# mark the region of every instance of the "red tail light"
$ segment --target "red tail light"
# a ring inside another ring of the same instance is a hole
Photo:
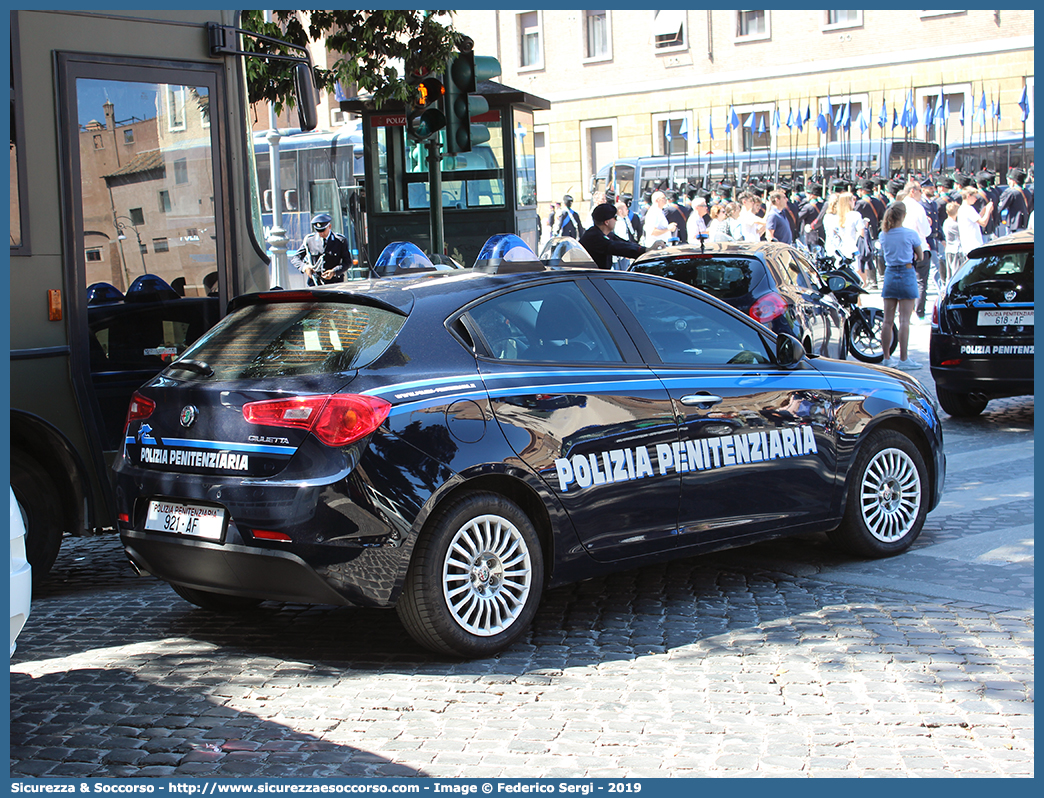
[[[940,318],[938,304],[933,306],[931,322],[932,326],[938,326]]]
[[[243,408],[243,416],[248,423],[266,426],[304,429],[312,432],[327,446],[343,446],[360,439],[374,431],[388,416],[391,406],[387,401],[371,396],[343,394],[296,397],[247,403]]]
[[[748,312],[751,317],[764,324],[768,324],[773,319],[784,314],[787,310],[787,305],[784,299],[778,293],[770,292],[759,298],[752,306]]]
[[[136,391],[132,396],[129,404],[127,417],[124,428],[125,433],[132,421],[139,421],[149,418],[155,409],[156,405],[155,402],[145,397]]]

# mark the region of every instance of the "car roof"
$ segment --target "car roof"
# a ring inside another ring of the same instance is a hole
[[[438,304],[441,298],[457,307],[502,288],[533,282],[566,280],[585,275],[606,275],[603,269],[569,268],[499,274],[462,269],[449,271],[426,272],[412,275],[353,281],[303,289],[282,290],[278,289],[239,296],[230,303],[230,310],[250,304],[271,301],[293,301],[297,300],[350,302],[357,301],[363,304],[382,306],[408,315],[418,300]]]
[[[636,263],[659,258],[682,257],[697,255],[735,255],[760,256],[765,259],[785,249],[793,249],[789,245],[779,242],[761,241],[757,242],[735,241],[706,243],[703,247],[697,244],[687,244],[674,246],[648,251],[635,260]]]
[[[1028,229],[994,239],[982,245],[971,250],[968,254],[968,258],[978,258],[989,254],[994,250],[1002,250],[1010,248],[1016,250],[1026,247],[1032,248],[1034,244],[1034,234],[1032,229]]]

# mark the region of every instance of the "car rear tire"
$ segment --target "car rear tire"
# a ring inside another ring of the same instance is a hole
[[[171,584],[171,588],[181,597],[187,601],[201,608],[217,612],[235,612],[253,609],[261,603],[261,599],[215,593],[188,587],[183,585]]]
[[[58,555],[64,533],[57,488],[47,471],[34,459],[18,450],[11,450],[11,484],[25,517],[26,533],[26,558],[32,567],[32,581],[34,588],[39,588],[46,578]]]
[[[850,318],[846,330],[846,342],[849,349],[855,358],[863,362],[878,363],[882,362],[884,356],[881,341],[881,335],[884,324],[884,312],[877,308],[861,308],[862,312],[866,315],[869,326],[869,330],[861,324],[855,323]],[[896,350],[898,343],[898,327],[893,321],[891,343],[889,356]]]
[[[958,393],[937,387],[936,391],[939,403],[945,412],[954,417],[972,417],[980,415],[986,407],[989,401],[987,397],[981,394],[967,393]]]
[[[490,656],[508,647],[524,633],[534,617],[543,588],[543,555],[533,523],[517,505],[496,493],[478,492],[462,495],[436,511],[416,546],[397,611],[407,631],[419,644],[435,652],[469,658]]]
[[[830,533],[831,540],[841,548],[855,555],[870,558],[893,556],[907,550],[920,534],[927,512],[927,469],[918,448],[904,435],[893,430],[878,430],[871,433],[857,453],[854,466],[850,473],[848,492],[844,516],[838,528]]]

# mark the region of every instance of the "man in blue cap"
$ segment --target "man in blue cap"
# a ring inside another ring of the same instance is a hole
[[[332,217],[327,213],[321,213],[314,216],[311,221],[313,232],[306,236],[300,249],[290,257],[290,263],[308,278],[308,285],[319,285],[344,282],[345,273],[354,263],[345,237],[332,231]]]

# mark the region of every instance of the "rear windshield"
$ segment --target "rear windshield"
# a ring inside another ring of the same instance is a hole
[[[652,260],[635,265],[634,271],[670,278],[707,292],[722,299],[738,298],[750,293],[751,288],[752,260],[747,258],[677,257],[662,261]]]
[[[214,375],[208,379],[237,379],[336,373],[366,367],[387,349],[405,322],[405,317],[387,310],[366,306],[335,303],[266,303],[246,306],[228,316],[184,353],[183,358],[203,361],[213,369]]]
[[[961,293],[980,291],[991,287],[1004,290],[1019,290],[1019,301],[1030,301],[1033,296],[1033,251],[1024,251],[991,253],[979,258],[970,259],[958,275],[954,287]]]

